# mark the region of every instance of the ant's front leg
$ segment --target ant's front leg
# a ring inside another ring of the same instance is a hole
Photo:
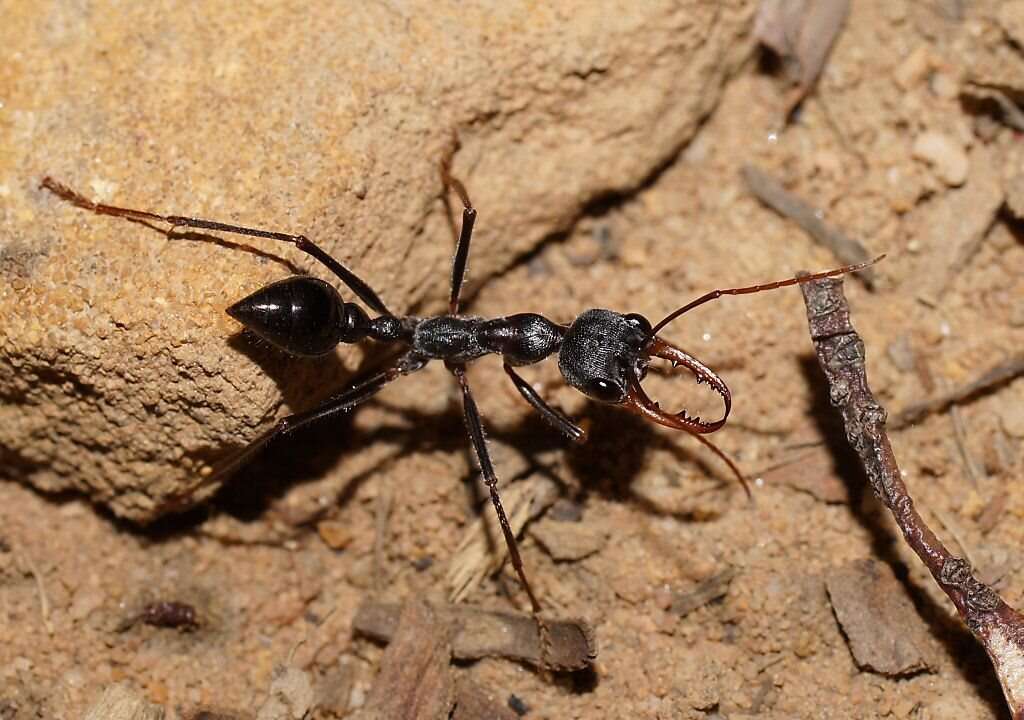
[[[580,443],[586,442],[586,431],[577,425],[563,413],[547,404],[525,379],[520,376],[509,364],[505,363],[504,368],[516,388],[527,402],[539,413],[544,420],[571,440]]]

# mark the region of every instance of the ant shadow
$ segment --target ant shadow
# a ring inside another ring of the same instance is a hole
[[[349,479],[323,511],[337,510],[351,500],[363,483],[375,477],[405,457],[418,454],[464,452],[471,458],[472,468],[461,480],[468,489],[467,503],[472,512],[481,512],[488,500],[466,431],[461,406],[454,403],[443,412],[423,412],[376,398],[371,403],[394,414],[398,422],[366,430],[353,429],[351,413],[308,427],[303,433],[273,442],[236,476],[226,481],[214,498],[211,506],[240,520],[255,521],[293,487],[323,478],[350,452],[373,445],[384,445],[393,448],[377,465]],[[680,463],[694,464],[713,475],[711,467],[634,415],[593,402],[587,416],[593,419],[587,444],[572,443],[547,424],[539,415],[529,413],[510,426],[486,425],[489,438],[505,452],[517,452],[526,463],[513,477],[502,473],[500,457],[497,462],[502,485],[536,473],[554,481],[560,496],[580,505],[592,493],[616,502],[634,502],[651,514],[676,516],[686,520],[705,521],[714,519],[707,514],[670,513],[632,489],[650,451],[661,450],[671,453]],[[549,458],[555,452],[565,453],[564,465]],[[562,467],[573,475],[572,481],[560,473]]]
[[[962,677],[978,690],[979,695],[991,709],[994,716],[1002,717],[1005,706],[1002,691],[993,671],[987,654],[962,623],[936,602],[913,578],[895,548],[902,538],[889,522],[889,512],[870,490],[859,458],[846,439],[845,430],[838,412],[831,404],[828,384],[821,372],[817,358],[811,354],[800,358],[801,370],[809,387],[813,390],[811,415],[819,427],[826,449],[833,459],[835,474],[846,484],[850,499],[849,511],[859,524],[870,533],[872,556],[890,567],[906,591],[918,614],[929,628],[931,636],[942,644],[950,656],[961,660],[954,666]]]

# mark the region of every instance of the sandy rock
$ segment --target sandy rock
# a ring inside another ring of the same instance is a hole
[[[83,212],[37,186],[49,174],[97,201],[307,234],[370,282],[396,312],[418,302],[427,312],[442,309],[453,242],[441,206],[438,164],[457,130],[462,144],[453,161],[480,212],[470,270],[469,290],[574,220],[591,199],[636,187],[682,147],[715,103],[725,76],[749,53],[753,2],[573,2],[554,5],[443,2],[426,4],[323,4],[268,8],[224,3],[195,12],[146,5],[42,6],[24,1],[6,6],[0,41],[10,51],[7,77],[32,79],[5,85],[0,185],[5,208],[0,217],[0,444],[5,450],[4,473],[47,491],[79,490],[121,516],[147,522],[168,510],[170,496],[189,495],[197,478],[287,410],[307,409],[347,377],[359,353],[349,350],[316,362],[291,361],[233,338],[239,327],[223,313],[226,305],[296,270],[331,276],[288,245],[250,238],[168,240],[150,227]]]
[[[1019,46],[1024,45],[1024,3],[1020,0],[1004,0],[999,6],[997,16],[1000,25],[1011,40]]]
[[[942,182],[951,187],[958,187],[964,184],[967,178],[969,169],[969,161],[966,151],[963,146],[950,136],[939,132],[928,131],[916,136],[912,150],[914,157],[928,163]]]

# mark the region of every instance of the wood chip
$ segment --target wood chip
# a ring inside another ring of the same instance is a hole
[[[433,608],[437,622],[451,628],[452,655],[458,659],[477,659],[485,657],[503,657],[539,666],[541,659],[539,633],[533,618],[528,615],[489,611],[454,605]],[[559,670],[578,670],[589,666],[596,656],[597,650],[593,629],[584,621],[546,621],[550,632],[551,646],[545,660],[549,668]],[[373,639],[386,642],[394,635],[400,607],[393,604],[365,602],[358,611],[353,623],[354,630]]]
[[[680,617],[684,617],[699,608],[726,595],[732,580],[735,576],[735,570],[729,568],[699,583],[692,589],[686,592],[677,593],[673,594],[669,611]]]
[[[392,641],[382,656],[380,672],[368,696],[366,705],[355,717],[359,720],[448,720],[455,702],[455,683],[450,665],[452,650],[448,638],[448,625],[439,621],[435,612],[427,603],[409,602],[403,608],[393,607]]]
[[[927,628],[915,610],[904,588],[897,580],[888,565],[869,559],[860,559],[833,569],[827,574],[826,587],[835,613],[845,635],[853,657],[859,668],[892,677],[909,675],[933,669],[937,666],[930,643]]]

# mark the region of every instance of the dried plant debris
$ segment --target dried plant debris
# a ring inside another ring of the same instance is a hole
[[[149,703],[144,694],[125,683],[120,683],[107,688],[97,702],[86,711],[84,720],[163,720],[165,713],[162,707]]]
[[[901,429],[914,424],[929,414],[944,411],[954,405],[968,400],[982,393],[990,391],[1024,374],[1024,354],[1020,354],[1002,362],[986,370],[973,380],[927,400],[909,406],[895,415],[889,424],[892,429]]]
[[[860,242],[851,238],[837,228],[828,224],[822,219],[823,213],[783,187],[782,183],[763,170],[752,165],[744,165],[741,171],[742,178],[748,190],[763,203],[784,217],[793,221],[814,240],[831,251],[842,264],[857,264],[870,260],[872,255]],[[855,274],[869,289],[873,288],[877,277],[875,269],[868,267]]]
[[[826,586],[833,609],[846,637],[853,657],[858,667],[888,676],[904,676],[937,668],[927,628],[916,612],[902,585],[898,582],[888,565],[870,559],[856,560],[831,570],[826,576]]]
[[[826,450],[815,449],[795,453],[756,474],[766,485],[784,485],[796,490],[807,493],[819,501],[830,504],[847,504],[850,498],[849,489],[842,479],[836,474],[834,458]]]
[[[669,608],[670,612],[681,617],[685,617],[697,609],[723,597],[728,593],[729,587],[736,573],[734,569],[728,568],[698,583],[691,590],[673,594]]]
[[[312,678],[309,672],[293,666],[280,666],[274,669],[269,695],[257,712],[257,720],[304,720],[313,709],[315,697]]]
[[[485,512],[467,528],[459,545],[452,557],[447,575],[447,581],[451,590],[449,600],[456,602],[463,600],[488,575],[500,569],[507,556],[507,548],[500,540],[502,533],[495,513]],[[555,502],[558,496],[558,489],[552,480],[537,475],[502,489],[503,502],[513,534],[518,535],[530,520],[537,517]]]
[[[755,22],[754,34],[757,40],[777,54],[786,66],[787,74],[797,83],[797,88],[789,103],[791,111],[810,93],[823,69],[829,53],[849,13],[850,0],[762,0]]]
[[[448,626],[437,619],[435,611],[423,602],[409,602],[397,617],[391,641],[382,658],[380,672],[369,694],[366,706],[355,716],[360,720],[448,720],[455,702],[455,683],[450,664],[453,651],[448,639]]]
[[[452,655],[461,660],[488,657],[501,657],[540,666],[541,660],[540,638],[536,624],[531,616],[476,609],[454,605],[433,608],[436,622],[451,628]],[[546,666],[555,670],[578,670],[588,667],[596,657],[597,649],[593,629],[584,621],[546,621],[550,636],[550,645],[544,658]],[[367,601],[359,609],[352,625],[356,632],[380,641],[389,642],[396,631],[400,609],[397,605]]]
[[[839,279],[825,279],[800,285],[806,304],[811,338],[830,389],[831,402],[841,413],[850,445],[858,455],[874,493],[890,510],[907,544],[923,562],[940,588],[953,603],[960,617],[989,655],[998,676],[1014,720],[1024,720],[1024,615],[1008,605],[992,588],[978,580],[968,561],[952,554],[936,536],[917,511],[904,483],[885,430],[886,413],[872,393],[867,381],[864,343],[850,324],[849,309]]]

